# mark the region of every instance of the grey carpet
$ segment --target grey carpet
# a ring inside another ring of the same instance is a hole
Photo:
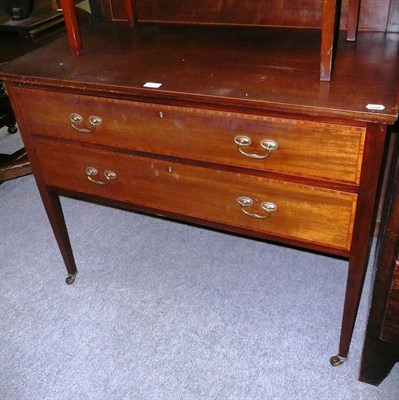
[[[399,371],[398,364],[378,388],[357,381],[370,292],[370,273],[367,280],[349,359],[340,368],[331,368],[328,359],[337,351],[347,265],[343,260],[230,235],[65,198],[62,201],[79,270],[75,285],[67,286],[64,282],[66,273],[46,217],[32,175],[3,183],[0,187],[0,311],[0,400],[100,400],[104,399],[161,400],[269,400],[304,399],[397,400],[399,396]],[[3,128],[0,132],[0,150],[18,145],[18,136],[10,137]]]

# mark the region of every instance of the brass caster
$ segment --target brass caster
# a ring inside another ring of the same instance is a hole
[[[347,357],[338,356],[340,355],[335,355],[330,358],[330,363],[333,367],[337,367],[341,365],[345,362],[346,358]]]
[[[68,274],[68,275],[65,281],[66,281],[66,284],[69,285],[73,284],[75,280],[77,273],[76,271],[74,274]]]

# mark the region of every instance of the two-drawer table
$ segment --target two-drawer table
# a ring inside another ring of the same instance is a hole
[[[332,82],[321,82],[319,74],[320,39],[318,30],[289,30],[283,29],[146,25],[132,31],[128,26],[115,24],[89,27],[85,35],[86,51],[82,57],[71,56],[66,39],[60,40],[2,67],[0,76],[6,83],[43,201],[68,271],[67,283],[72,283],[77,272],[58,196],[64,194],[173,218],[197,224],[347,258],[349,265],[339,352],[331,361],[333,365],[341,364],[348,353],[367,264],[375,201],[387,129],[397,118],[398,35],[361,32],[355,45],[340,37]]]

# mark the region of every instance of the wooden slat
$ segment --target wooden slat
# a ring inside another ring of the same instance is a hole
[[[60,0],[61,5],[65,19],[65,23],[69,42],[72,54],[77,55],[82,54],[82,45],[81,36],[78,24],[77,19],[74,0]]]
[[[135,19],[136,19],[134,7],[133,2],[133,0],[124,0],[124,3],[126,11],[128,22],[128,23],[130,26],[134,26],[135,24]]]
[[[360,4],[360,0],[348,0],[348,11],[347,32],[347,40],[350,41],[355,41],[357,32],[359,16]]]
[[[332,70],[332,66],[334,54],[335,35],[336,27],[336,10],[337,4],[336,0],[323,0],[322,32],[321,44],[320,65],[320,81],[330,81],[331,77]]]

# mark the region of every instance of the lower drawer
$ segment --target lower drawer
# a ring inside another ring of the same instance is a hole
[[[349,193],[226,171],[95,149],[38,138],[36,142],[42,173],[46,184],[60,188],[99,196],[153,209],[160,212],[164,211],[241,228],[263,235],[271,235],[346,250],[350,248],[354,215],[357,195]]]

